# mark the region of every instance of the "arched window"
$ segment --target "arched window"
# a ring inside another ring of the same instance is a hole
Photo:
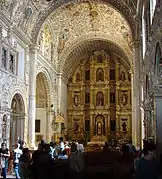
[[[102,68],[98,68],[96,72],[96,81],[104,81],[104,72]]]
[[[101,91],[97,93],[96,98],[96,106],[104,106],[104,96],[103,91],[102,93]]]
[[[156,47],[155,59],[154,68],[154,72],[156,76],[161,77],[162,77],[162,64],[161,51],[159,43],[158,43]]]

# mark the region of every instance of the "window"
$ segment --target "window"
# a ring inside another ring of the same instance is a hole
[[[90,120],[85,120],[85,131],[89,132],[90,130]]]
[[[9,70],[13,75],[14,73],[14,57],[11,53],[10,56],[9,66]]]
[[[110,103],[115,103],[116,99],[115,101],[115,93],[110,93]]]
[[[40,120],[35,120],[35,131],[36,133],[40,133]]]
[[[110,69],[110,80],[115,80],[115,69]]]
[[[88,92],[86,92],[85,97],[85,103],[88,104],[90,103],[90,93]]]
[[[3,47],[2,50],[2,62],[1,66],[2,68],[7,69],[7,52]]]
[[[113,132],[117,131],[116,130],[116,121],[114,120],[110,120],[110,130]]]
[[[90,70],[86,70],[85,73],[85,81],[90,81]]]

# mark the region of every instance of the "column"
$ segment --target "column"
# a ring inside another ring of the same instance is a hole
[[[7,146],[9,149],[10,139],[10,114],[7,114],[7,118],[6,127],[6,138]]]
[[[160,155],[162,152],[162,119],[161,121],[162,115],[162,108],[161,110],[162,102],[162,92],[160,91],[154,94],[155,98],[155,119],[153,120],[156,120],[156,135],[157,151],[157,158],[160,159]]]
[[[33,149],[34,149],[35,145],[35,125],[36,109],[36,69],[37,53],[37,46],[35,45],[31,45],[29,48],[29,55],[30,65],[29,82],[29,100],[28,113],[28,117],[29,139],[29,147]]]
[[[46,139],[49,143],[51,141],[52,135],[52,123],[54,116],[54,111],[51,110],[51,108],[47,108],[47,116],[46,131]]]
[[[0,54],[2,54],[2,25],[0,25]],[[0,55],[0,67],[2,67],[2,63],[1,65],[2,61],[2,55]]]
[[[133,68],[134,72],[131,76],[132,82],[132,141],[135,146],[141,146],[141,123],[140,106],[140,45],[139,41],[135,41],[134,43],[133,41],[133,55],[134,53],[133,62]]]
[[[2,120],[3,122],[3,114],[4,113],[0,112],[0,142],[1,144],[3,140],[2,137],[2,128],[3,126],[2,127],[3,123]]]

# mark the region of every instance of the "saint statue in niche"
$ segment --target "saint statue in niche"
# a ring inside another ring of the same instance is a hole
[[[122,70],[120,77],[120,80],[123,81],[127,80],[126,79],[125,74]]]
[[[122,97],[122,104],[125,106],[126,105],[128,101],[128,97],[127,92],[123,92]]]
[[[79,133],[80,129],[79,123],[75,121],[74,124],[74,130],[75,134]]]
[[[97,135],[102,135],[102,124],[103,123],[99,122],[97,124]]]
[[[76,82],[79,82],[81,80],[80,77],[80,73],[77,73],[76,76]]]
[[[77,106],[78,106],[80,102],[79,97],[79,95],[75,94],[74,97],[74,105]]]
[[[104,96],[103,92],[98,92],[96,96],[96,106],[104,106]]]
[[[123,122],[122,125],[122,132],[125,132],[126,134],[127,130],[127,126],[126,122]]]
[[[103,69],[99,68],[98,70],[97,68],[96,77],[96,81],[104,81],[104,73]]]

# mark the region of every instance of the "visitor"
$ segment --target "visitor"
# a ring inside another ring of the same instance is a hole
[[[58,159],[63,159],[64,160],[68,159],[67,153],[65,149],[63,152],[62,150],[62,152],[58,157]]]
[[[20,179],[20,163],[19,162],[21,161],[19,161],[22,154],[22,150],[20,148],[20,144],[16,144],[16,148],[14,150],[14,169],[15,171],[16,179]]]
[[[118,161],[116,165],[115,172],[116,178],[119,179],[131,179],[133,176],[134,168],[133,166],[134,162],[133,157],[129,150],[129,146],[127,145],[123,145],[122,150],[122,154]]]
[[[8,162],[7,162],[10,155],[9,150],[8,151],[6,143],[2,143],[1,146],[0,150],[1,162],[2,173],[1,174],[4,179],[5,179],[7,174]]]
[[[158,166],[155,160],[156,145],[155,147],[155,145],[151,143],[146,143],[148,144],[144,146],[147,147],[143,149],[143,151],[144,157],[141,158],[138,164],[135,174],[135,179],[158,179],[159,175]]]
[[[54,159],[54,153],[55,149],[54,142],[51,141],[50,144],[50,154],[52,159]]]
[[[24,148],[23,151],[23,153],[20,158],[20,173],[21,179],[28,179],[30,175],[29,169],[31,158],[30,153],[28,148]]]
[[[59,149],[60,149],[60,153],[62,153],[62,150],[63,152],[65,148],[63,140],[63,137],[60,137],[59,140],[60,140],[60,144]]]
[[[78,151],[77,148],[76,144],[74,143],[72,143],[71,148],[71,155],[69,157],[69,174],[71,179],[81,178],[84,168],[84,161],[83,154]]]
[[[82,153],[84,153],[84,147],[82,142],[80,140],[77,146],[78,151]]]

